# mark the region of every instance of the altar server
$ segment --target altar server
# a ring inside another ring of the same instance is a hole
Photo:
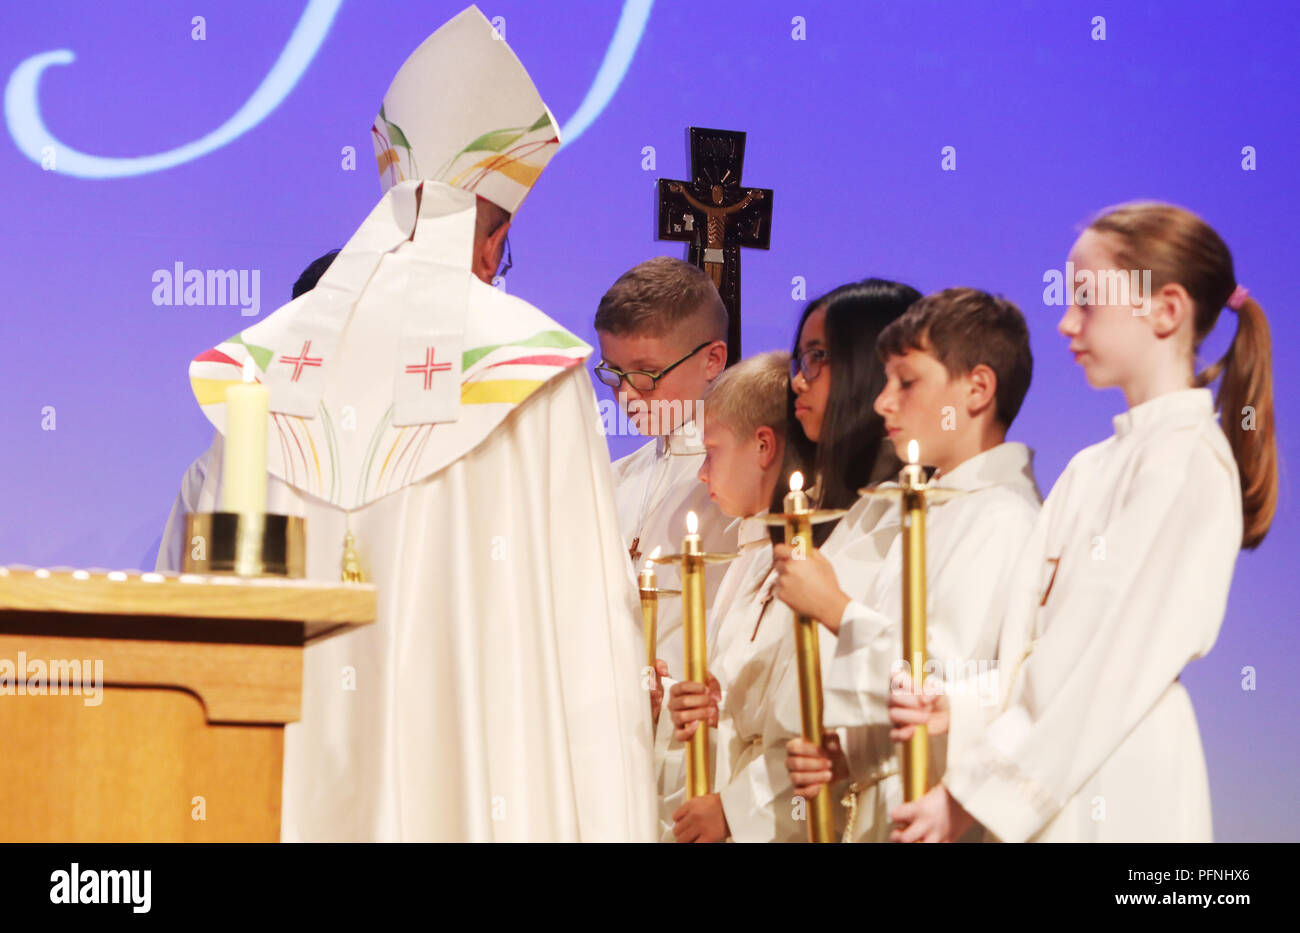
[[[664,256],[645,261],[624,273],[602,297],[594,321],[602,358],[595,375],[614,391],[617,402],[639,434],[651,437],[642,447],[612,464],[619,526],[634,565],[658,546],[663,554],[679,551],[688,512],[695,511],[705,552],[733,552],[737,542],[735,526],[710,499],[696,476],[706,455],[701,438],[703,397],[709,385],[726,366],[728,314],[712,281],[702,269],[681,260]],[[683,659],[680,600],[660,601],[657,657],[663,660],[673,680],[682,674]],[[666,588],[678,587],[678,569],[666,563],[659,568],[660,584]],[[717,573],[706,580],[706,608],[711,607],[722,575]]]
[[[1015,304],[977,289],[952,288],[924,297],[882,333],[878,343],[888,382],[873,402],[900,457],[916,442],[922,462],[935,468],[926,519],[928,658],[942,669],[976,667],[993,659],[998,635],[993,611],[1000,585],[1032,527],[1041,501],[1032,470],[1032,452],[1025,445],[1004,440],[1032,381],[1032,362],[1027,325]],[[794,608],[821,620],[838,636],[836,657],[824,675],[826,726],[849,727],[844,735],[848,760],[834,763],[835,743],[822,753],[800,738],[789,743],[791,779],[801,793],[813,795],[833,772],[851,778],[849,840],[885,842],[890,828],[888,810],[903,800],[899,758],[889,735],[889,686],[902,653],[902,544],[899,500],[866,500],[882,512],[876,536],[893,527],[886,563],[862,591],[849,595],[856,581],[836,579],[829,561],[815,551],[808,560],[792,560],[786,547],[778,547],[778,595]],[[870,537],[846,542],[845,551],[877,546]],[[941,773],[942,754],[931,763]],[[898,488],[894,481],[876,489]],[[797,709],[787,713],[797,723]]]
[[[1003,692],[992,717],[960,693],[920,711],[936,733],[949,730],[949,766],[942,782],[919,800],[895,808],[898,841],[941,841],[959,837],[977,820],[988,839],[1007,841],[1209,841],[1213,834],[1206,768],[1192,704],[1178,676],[1188,662],[1207,653],[1217,638],[1239,549],[1259,546],[1276,508],[1277,475],[1268,326],[1261,306],[1236,279],[1231,255],[1217,232],[1183,208],[1144,201],[1105,210],[1078,238],[1069,257],[1077,276],[1059,329],[1091,387],[1121,389],[1128,409],[1114,417],[1114,436],[1075,455],[1050,493],[1010,585],[999,647]],[[1195,355],[1226,305],[1236,316],[1236,332],[1224,358],[1198,374]],[[1151,290],[1118,287],[1141,278],[1149,270]],[[916,720],[898,704],[900,735]],[[1221,376],[1217,402],[1206,386]]]

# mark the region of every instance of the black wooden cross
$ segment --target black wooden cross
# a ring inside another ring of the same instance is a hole
[[[741,358],[741,305],[740,247],[769,249],[773,196],[772,189],[744,188],[741,184],[745,139],[745,132],[690,127],[689,132],[692,181],[658,180],[658,239],[689,242],[689,261],[707,271],[717,288],[729,313],[728,366]]]

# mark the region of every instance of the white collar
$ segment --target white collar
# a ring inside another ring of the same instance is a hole
[[[1213,415],[1214,407],[1211,391],[1207,388],[1190,388],[1164,393],[1114,416],[1113,423],[1116,436],[1121,437],[1138,430],[1148,429],[1158,424],[1164,425],[1183,423]]]
[[[1016,442],[1003,442],[968,459],[947,473],[937,472],[932,479],[933,486],[968,491],[974,491],[997,485],[1028,483],[1037,492],[1032,466],[1034,453],[1026,445]]]
[[[729,525],[728,530],[738,525],[737,538],[738,550],[743,551],[762,543],[770,542],[769,527],[763,519],[770,512],[767,508],[753,515],[737,519]]]

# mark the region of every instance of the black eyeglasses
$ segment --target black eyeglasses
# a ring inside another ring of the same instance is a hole
[[[674,363],[656,372],[640,371],[625,372],[613,367],[608,366],[603,362],[595,367],[597,378],[606,385],[617,390],[625,379],[637,391],[650,391],[654,389],[657,381],[714,341],[705,341]]]
[[[791,379],[802,373],[805,381],[810,383],[818,378],[828,358],[828,352],[822,348],[811,348],[791,359]]]
[[[512,258],[508,232],[504,240],[503,259],[497,273],[496,278],[504,278],[508,272],[512,267]]]

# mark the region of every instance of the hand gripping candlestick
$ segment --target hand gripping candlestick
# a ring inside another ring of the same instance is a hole
[[[908,442],[908,460],[900,474],[898,485],[858,490],[862,496],[898,497],[900,501],[902,524],[902,574],[903,590],[902,613],[904,663],[915,691],[924,689],[926,654],[926,576],[925,515],[927,504],[961,495],[960,491],[932,485],[926,481],[923,468],[919,461],[919,447],[915,439]],[[927,792],[929,779],[928,730],[920,724],[903,746],[901,758],[905,801],[917,800]]]
[[[697,517],[692,510],[687,516],[687,534],[683,540],[681,553],[649,558],[654,564],[680,560],[685,679],[706,685],[708,681],[705,602],[705,564],[729,561],[737,557],[736,553],[716,554],[703,552]],[[688,742],[686,794],[688,799],[708,794],[710,790],[708,723],[702,721]]]
[[[823,701],[817,619],[794,612],[794,633],[796,646],[802,733],[804,739],[820,749],[823,742]],[[807,495],[803,490],[803,475],[797,471],[792,473],[789,482],[790,491],[783,501],[784,513],[764,517],[768,525],[784,525],[786,544],[794,549],[795,559],[805,558],[813,546],[811,525],[841,517],[846,510],[812,509]],[[824,785],[810,803],[809,840],[815,843],[829,843],[834,841],[832,809],[829,786]]]
[[[652,564],[659,556],[661,548],[657,546],[648,557],[638,575],[638,586],[641,605],[646,657],[646,663],[653,671],[657,658],[657,626],[658,600],[661,595],[681,595],[680,590],[662,588],[657,586],[657,576]]]

